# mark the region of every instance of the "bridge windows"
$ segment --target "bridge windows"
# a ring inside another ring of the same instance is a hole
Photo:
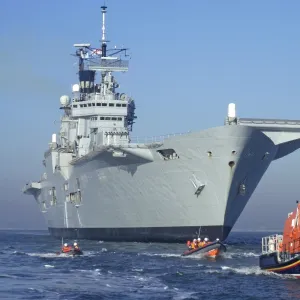
[[[101,106],[108,107],[106,106],[113,107],[119,107],[117,108],[123,107],[127,107],[127,104],[123,103],[124,104],[118,103],[103,103],[100,102],[96,103],[89,103],[85,104],[87,103],[80,104],[80,107],[94,107],[96,106],[101,107]],[[77,108],[78,106],[79,105],[75,104],[74,103],[73,108]]]
[[[99,117],[99,120],[104,121],[102,120],[108,121],[112,120],[113,121],[121,121],[124,119],[121,117]]]

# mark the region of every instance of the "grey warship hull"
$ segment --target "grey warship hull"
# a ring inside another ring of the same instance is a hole
[[[140,147],[122,148],[127,153],[127,157],[115,157],[111,151],[103,150],[55,170],[54,162],[58,152],[54,150],[46,153],[47,180],[41,181],[41,190],[37,193],[36,198],[45,216],[50,233],[57,237],[62,237],[127,241],[153,241],[175,242],[184,241],[200,231],[200,236],[208,236],[212,239],[217,238],[223,240],[227,237],[254,190],[276,153],[277,147],[265,134],[253,128],[242,126],[224,126],[193,133],[171,137],[165,140],[161,146],[154,148],[146,145],[144,150]],[[160,149],[171,149],[176,151],[178,158],[165,160],[160,153]],[[79,188],[81,192],[81,201],[66,199],[70,193],[75,193]],[[153,162],[140,157],[146,149],[151,152]],[[55,186],[56,194],[55,202],[49,190]],[[67,187],[65,187],[66,177],[69,177]],[[266,151],[269,155],[264,158]],[[59,155],[68,155],[66,152]]]

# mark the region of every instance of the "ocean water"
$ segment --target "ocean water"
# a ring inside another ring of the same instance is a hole
[[[261,249],[261,237],[270,233],[249,233],[233,232],[226,242],[227,246],[227,252],[216,260],[210,260],[201,256],[189,257],[180,257],[181,253],[185,250],[185,245],[177,244],[133,243],[117,243],[98,241],[79,241],[84,254],[80,257],[57,256],[56,252],[60,249],[61,241],[53,238],[45,231],[0,231],[0,299],[117,299],[247,299],[300,299],[300,279],[295,279],[288,276],[283,276],[261,271],[258,266],[258,259]]]

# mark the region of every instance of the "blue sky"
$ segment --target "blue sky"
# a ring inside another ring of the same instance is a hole
[[[107,37],[112,46],[128,46],[131,52],[130,73],[118,75],[121,91],[132,95],[136,101],[138,118],[134,128],[133,136],[148,136],[202,129],[223,124],[229,102],[236,102],[238,115],[242,117],[254,117],[300,119],[300,61],[300,41],[299,1],[175,1],[105,0],[108,6],[107,23]],[[0,132],[2,136],[0,182],[2,189],[2,206],[0,214],[0,227],[22,226],[26,227],[45,226],[32,197],[21,195],[20,190],[28,179],[39,179],[42,169],[43,152],[47,149],[52,133],[57,130],[60,116],[59,99],[61,95],[70,93],[71,85],[77,82],[75,58],[70,55],[74,51],[73,44],[87,42],[97,46],[101,37],[101,1],[38,1],[2,0],[0,14],[1,53],[0,60],[1,111]],[[300,193],[298,188],[300,157],[300,151],[277,162],[270,167],[237,224],[238,228],[249,227],[258,228],[267,224],[271,228],[281,228],[287,212],[294,208],[295,201]],[[253,225],[249,220],[253,214],[257,214],[258,221]]]

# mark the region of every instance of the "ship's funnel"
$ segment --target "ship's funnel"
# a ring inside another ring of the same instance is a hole
[[[236,118],[236,108],[235,103],[230,103],[228,106],[228,117],[231,118]]]

